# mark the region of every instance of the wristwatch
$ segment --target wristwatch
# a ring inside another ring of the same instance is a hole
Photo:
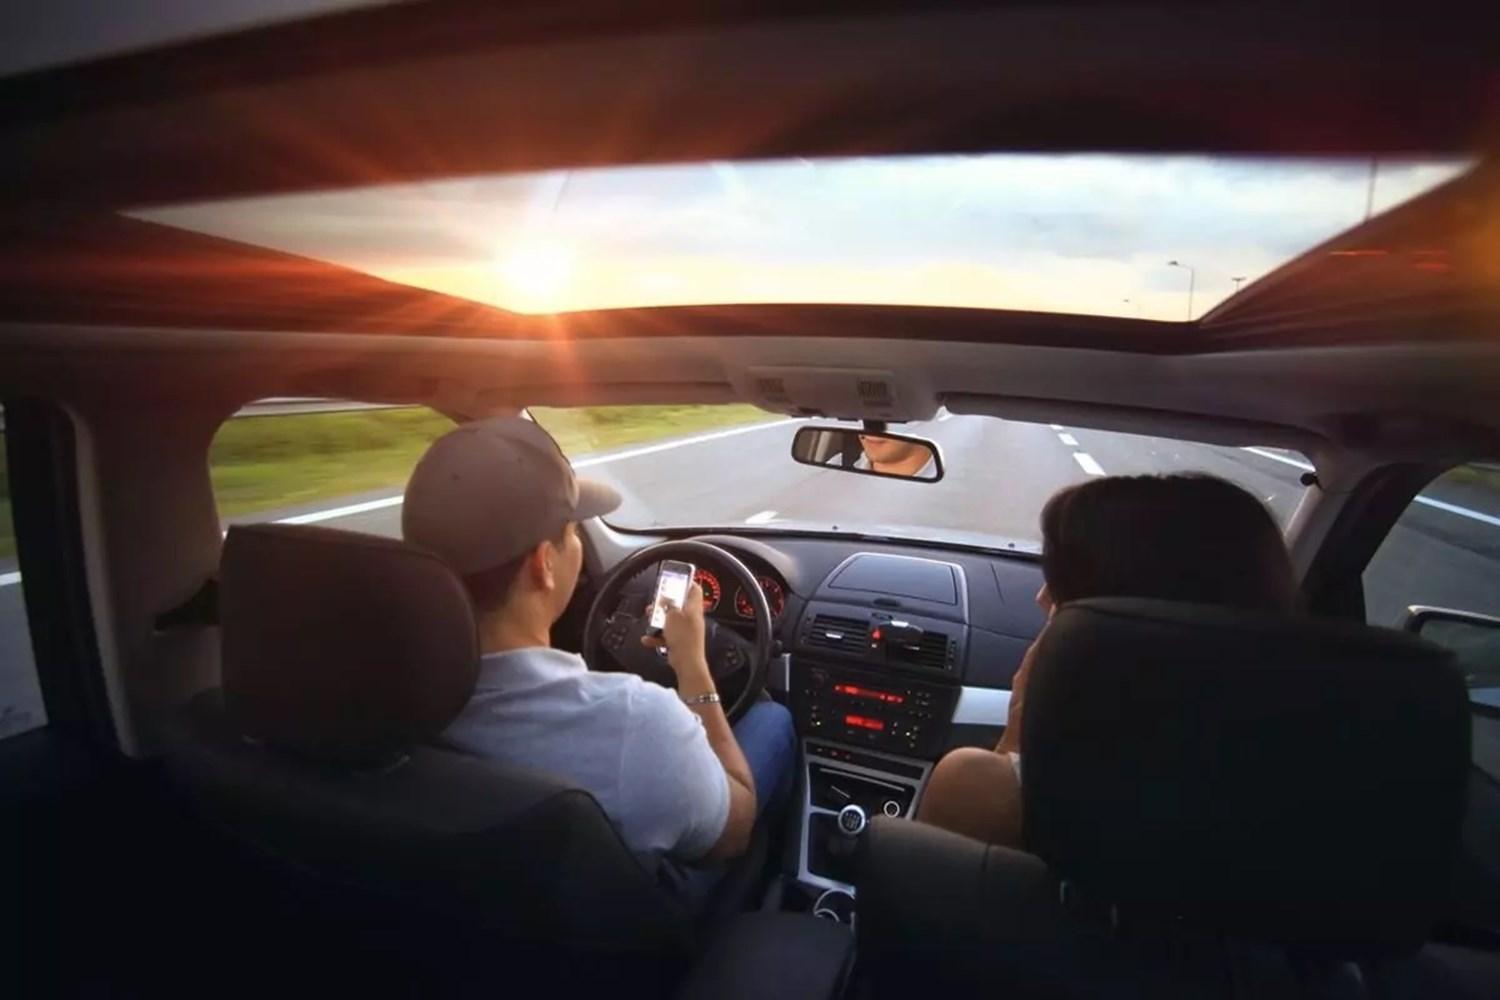
[[[717,704],[721,702],[720,695],[716,692],[711,692],[689,697],[682,698],[682,701],[689,706],[696,706],[708,704]]]

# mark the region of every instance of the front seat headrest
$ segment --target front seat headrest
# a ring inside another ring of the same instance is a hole
[[[379,763],[439,734],[464,706],[477,680],[479,655],[477,631],[469,598],[459,578],[433,554],[393,539],[305,526],[257,525],[230,527],[221,561],[220,601],[222,684],[227,714],[246,737],[317,759],[354,764]]]
[[[1116,916],[1140,915],[1201,931],[1353,956],[1411,949],[1424,942],[1447,897],[1464,803],[1470,736],[1466,689],[1447,652],[1407,634],[1353,625],[1162,601],[1112,598],[1073,602],[1061,608],[1039,642],[1024,712],[1022,768],[1026,844],[1081,894],[1114,908]]]

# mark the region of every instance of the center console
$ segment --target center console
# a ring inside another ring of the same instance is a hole
[[[866,822],[875,816],[912,817],[935,760],[944,751],[960,689],[968,633],[965,580],[960,566],[942,561],[878,553],[859,553],[836,568],[807,605],[797,628],[788,674],[790,701],[803,749],[803,795],[798,880],[811,888],[852,891],[853,855]]]

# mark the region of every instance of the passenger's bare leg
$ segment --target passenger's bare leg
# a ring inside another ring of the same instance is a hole
[[[939,761],[924,793],[916,819],[989,843],[1020,849],[1022,837],[1020,787],[1016,772],[1009,758],[993,751],[977,748],[962,748],[949,753]]]

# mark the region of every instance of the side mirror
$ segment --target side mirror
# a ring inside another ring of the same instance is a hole
[[[797,430],[792,443],[791,455],[797,463],[852,473],[931,483],[943,479],[945,469],[937,443],[916,437],[883,433],[867,433],[855,428],[805,426]]]
[[[1468,612],[1423,606],[1409,607],[1402,626],[1405,630],[1452,651],[1470,688],[1500,688],[1500,618]]]

